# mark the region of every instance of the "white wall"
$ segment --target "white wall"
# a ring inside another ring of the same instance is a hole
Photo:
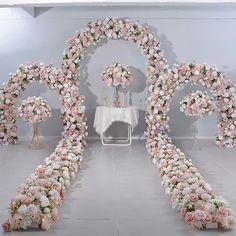
[[[39,62],[52,63],[56,66],[60,66],[62,58],[62,52],[66,45],[66,40],[73,35],[75,31],[84,27],[88,22],[97,18],[112,17],[129,17],[134,20],[138,20],[156,34],[160,40],[169,64],[172,65],[178,62],[205,62],[212,65],[216,65],[221,70],[232,80],[236,81],[236,7],[231,6],[219,7],[206,6],[202,7],[191,6],[173,7],[85,7],[53,8],[34,19],[21,9],[0,9],[0,83],[7,81],[9,72],[14,72],[20,64],[27,62]],[[141,136],[146,127],[144,119],[146,91],[145,60],[139,49],[134,44],[119,40],[106,42],[90,49],[82,65],[82,72],[80,81],[81,93],[86,96],[86,103],[90,136],[96,136],[93,126],[93,120],[95,107],[102,102],[102,94],[109,94],[112,98],[112,91],[104,87],[100,79],[100,75],[106,66],[115,61],[123,63],[129,66],[135,78],[130,90],[132,103],[140,109],[140,123],[134,132],[136,136]],[[22,98],[32,95],[39,95],[44,97],[55,110],[52,118],[42,125],[42,134],[47,135],[59,135],[62,128],[59,116],[60,110],[59,97],[55,91],[49,91],[46,87],[35,84],[24,92]],[[171,135],[181,137],[190,136],[192,132],[190,128],[192,121],[179,112],[179,102],[183,96],[198,87],[187,86],[186,88],[178,92],[174,97],[170,115],[171,121]],[[205,137],[213,137],[216,131],[216,115],[201,119],[198,123],[199,130],[198,135]],[[19,127],[19,135],[26,135],[30,134],[29,126],[22,121],[18,121]],[[117,127],[112,130],[117,131]]]

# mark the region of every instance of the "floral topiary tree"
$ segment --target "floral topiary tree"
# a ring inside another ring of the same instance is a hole
[[[28,122],[32,123],[33,127],[33,137],[30,145],[29,148],[36,148],[34,149],[42,148],[43,146],[39,141],[39,136],[38,125],[39,123],[47,120],[51,115],[52,110],[51,109],[46,100],[45,100],[41,97],[37,97],[33,96],[23,100],[19,108],[18,109],[18,114],[20,118],[27,122]]]

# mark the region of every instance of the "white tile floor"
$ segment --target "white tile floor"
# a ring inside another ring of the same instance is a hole
[[[131,147],[104,147],[98,142],[93,141],[89,143],[82,165],[75,180],[67,193],[64,204],[60,211],[60,220],[47,232],[36,231],[26,232],[14,232],[9,235],[49,235],[110,236],[126,236],[130,235],[141,236],[148,236],[157,235],[164,236],[173,235],[177,236],[198,235],[222,235],[222,233],[214,230],[200,231],[193,229],[182,221],[175,210],[171,208],[170,201],[165,195],[161,186],[158,172],[147,157],[144,141],[134,142]],[[0,221],[2,222],[8,217],[7,206],[11,198],[15,195],[17,187],[34,171],[36,166],[43,162],[44,158],[52,152],[58,140],[57,138],[46,139],[47,147],[43,150],[31,151],[26,148],[26,142],[13,146],[0,146]],[[236,211],[236,160],[235,149],[219,149],[210,141],[204,141],[200,142],[201,150],[194,151],[188,149],[189,141],[178,141],[177,143],[194,162],[202,174],[214,188],[218,192],[229,201],[232,208]],[[236,228],[223,234],[229,236],[236,235]]]

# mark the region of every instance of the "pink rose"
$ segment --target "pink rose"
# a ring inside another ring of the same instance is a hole
[[[23,204],[29,204],[31,200],[31,198],[25,195],[22,195],[21,199],[20,199]]]
[[[38,176],[41,178],[46,177],[47,176],[47,172],[46,168],[40,168],[36,171],[38,172]]]
[[[228,215],[229,211],[229,209],[224,207],[219,207],[218,211],[221,215],[226,216]]]
[[[206,216],[205,221],[208,223],[212,222],[212,218],[211,214],[207,213],[206,212]]]
[[[59,217],[59,216],[57,208],[55,208],[52,213],[52,218],[55,222]]]
[[[10,232],[11,230],[10,224],[7,222],[2,224],[2,228],[4,232]]]
[[[200,210],[196,210],[194,213],[194,218],[198,221],[205,220],[206,216],[207,215],[203,212],[205,211]]]
[[[43,230],[49,230],[51,226],[52,222],[51,215],[49,214],[48,214],[44,215],[44,217],[42,218],[42,222],[41,227]]]
[[[183,207],[182,209],[181,207],[180,214],[182,217],[185,217],[185,215],[187,212],[185,208]]]
[[[194,219],[193,213],[191,212],[187,212],[184,217],[184,218],[187,223],[191,223]]]
[[[205,201],[207,201],[211,199],[211,195],[204,193],[202,195],[201,193],[201,198]]]
[[[189,198],[191,202],[196,202],[198,199],[198,195],[196,194],[190,194]]]

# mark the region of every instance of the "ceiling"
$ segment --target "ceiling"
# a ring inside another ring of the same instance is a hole
[[[219,6],[217,7],[224,6],[236,6],[236,0],[0,0],[0,8],[21,8],[27,12],[30,15],[35,18],[40,15],[44,13],[53,7],[84,6],[121,6],[125,7],[132,6],[138,7],[147,6],[206,6]]]
[[[123,0],[0,0],[0,7],[44,7],[67,6],[97,6],[101,5],[104,6],[112,6],[116,5],[121,6],[141,6],[164,5],[199,5],[226,4],[235,4],[236,0],[141,0],[127,0],[129,1]]]

